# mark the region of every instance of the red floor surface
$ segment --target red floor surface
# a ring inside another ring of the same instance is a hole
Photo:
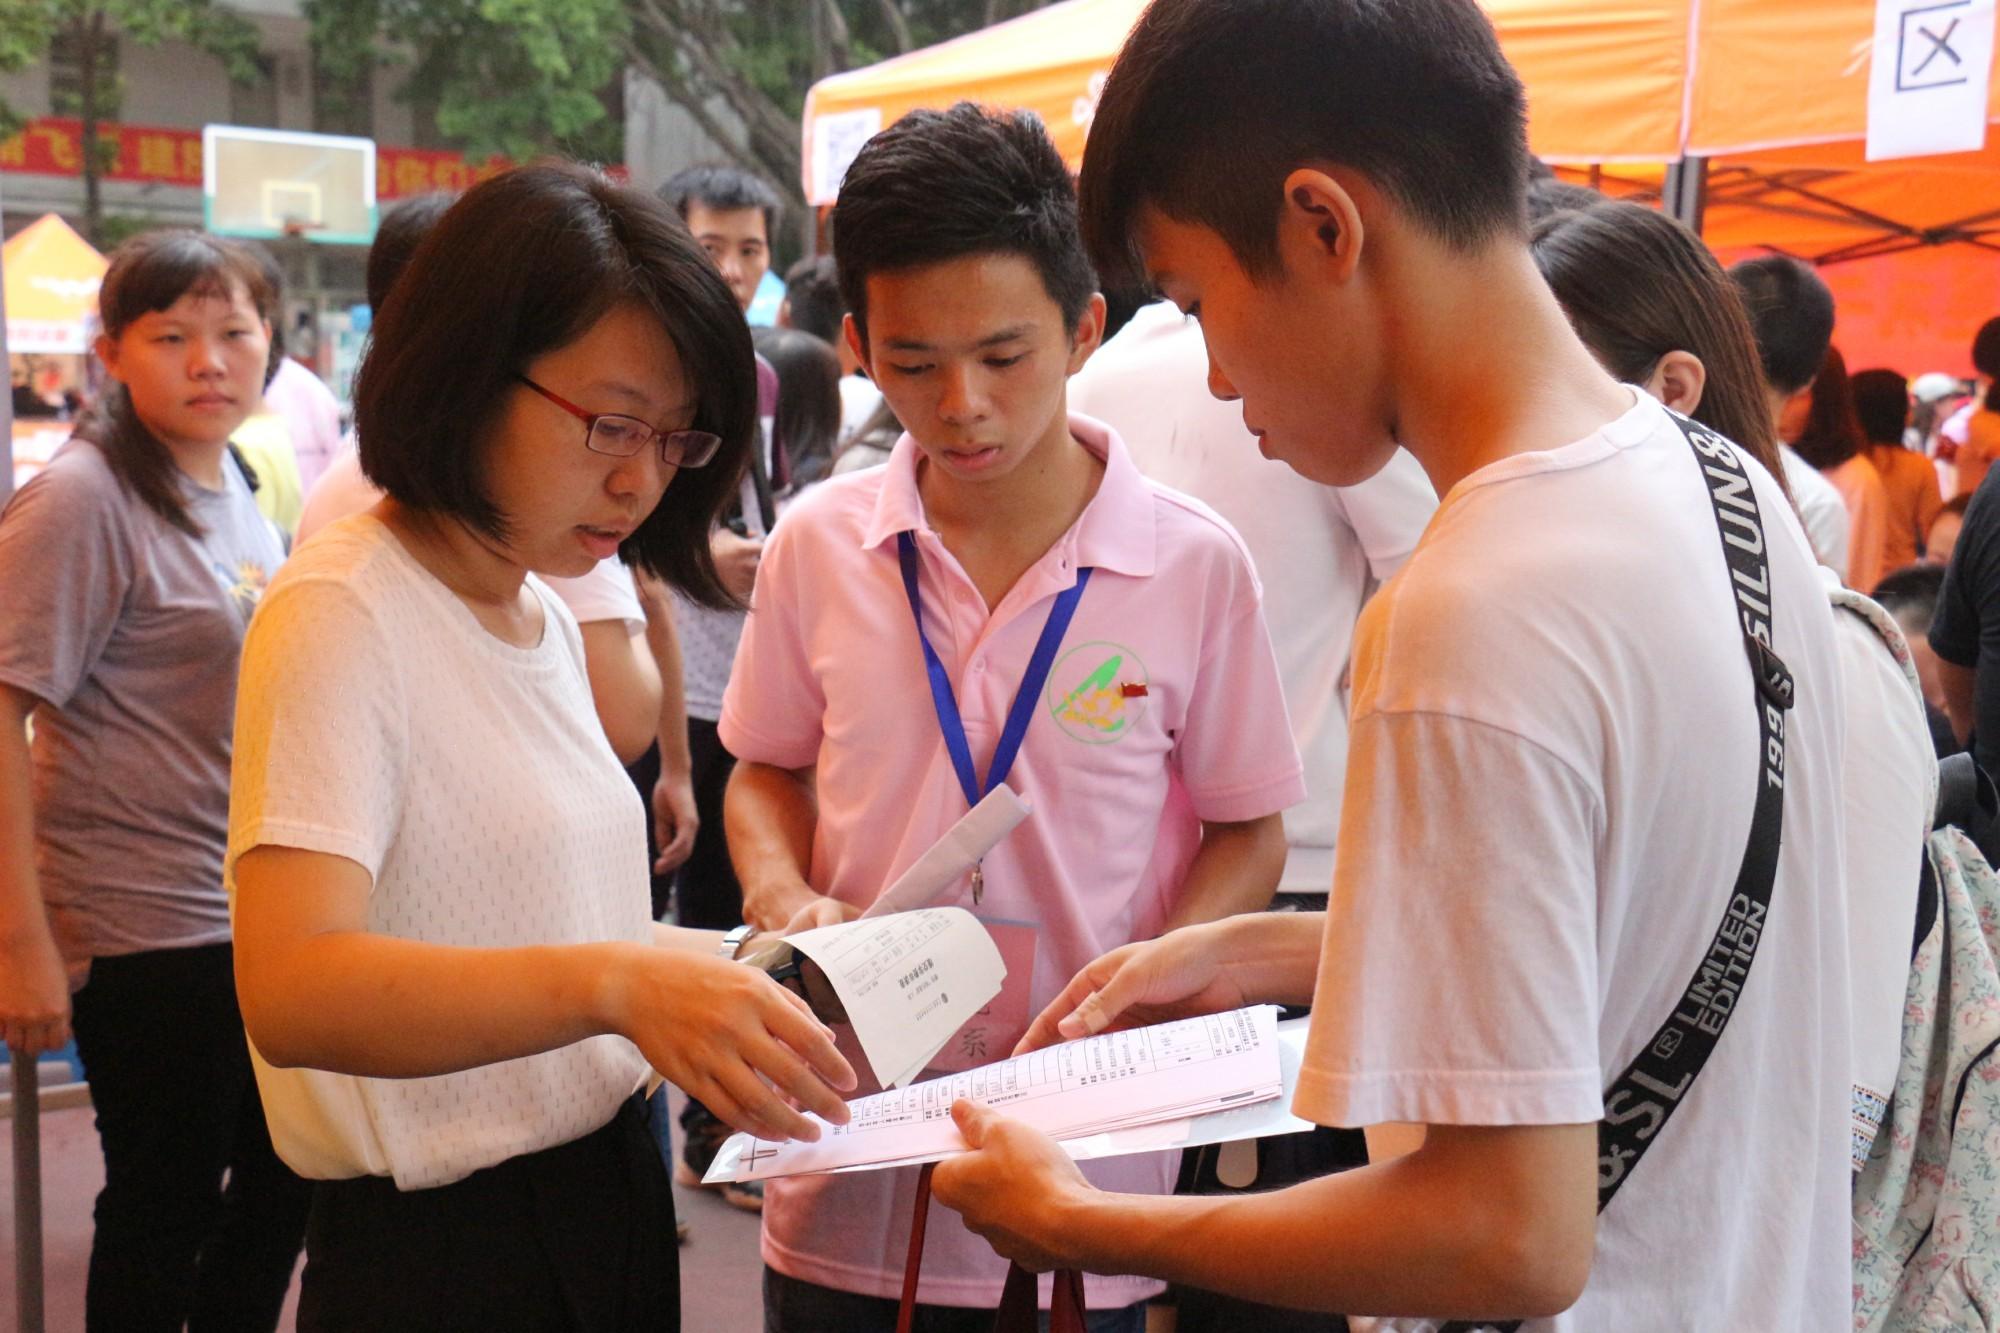
[[[51,1333],[83,1329],[85,1281],[90,1243],[92,1202],[102,1182],[102,1158],[88,1107],[45,1114],[42,1119],[46,1326]],[[711,1194],[675,1188],[679,1216],[691,1222],[691,1239],[682,1249],[683,1327],[691,1333],[756,1333],[762,1326],[757,1217],[727,1206]],[[17,1309],[14,1272],[13,1165],[10,1151],[0,1142],[0,1280],[0,1329],[14,1329]],[[280,1327],[292,1330],[297,1283]]]

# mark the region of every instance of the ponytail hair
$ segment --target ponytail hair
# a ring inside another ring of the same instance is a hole
[[[98,295],[103,336],[115,341],[142,315],[164,311],[187,295],[230,299],[238,289],[263,313],[272,297],[260,262],[238,243],[190,230],[177,229],[148,232],[130,239],[114,251]],[[122,486],[172,526],[194,537],[203,534],[184,501],[173,456],[139,418],[125,385],[112,380],[85,413],[74,434],[96,445]]]

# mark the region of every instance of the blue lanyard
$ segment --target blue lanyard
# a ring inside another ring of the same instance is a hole
[[[1080,567],[1076,582],[1057,596],[1010,709],[983,788],[978,783],[967,737],[951,680],[924,630],[919,585],[919,558],[913,535],[908,530],[898,535],[901,570],[923,652],[939,724],[955,770],[969,807],[1003,783],[1011,770],[1065,634],[1093,569]]]

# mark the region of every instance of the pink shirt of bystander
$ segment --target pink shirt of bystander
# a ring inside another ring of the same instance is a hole
[[[965,812],[965,801],[943,744],[899,567],[897,533],[917,533],[926,631],[951,677],[981,776],[1054,599],[1085,565],[1094,568],[1008,781],[1036,813],[985,860],[981,917],[1035,928],[1029,1013],[1048,1003],[1080,968],[1105,951],[1159,932],[1199,844],[1201,821],[1243,821],[1279,812],[1305,794],[1253,567],[1238,537],[1207,508],[1141,476],[1114,431],[1075,415],[1070,430],[1107,463],[1099,490],[1076,523],[989,613],[973,582],[927,526],[917,486],[918,448],[905,435],[884,467],[832,478],[805,495],[786,513],[764,551],[751,612],[722,709],[721,739],[738,758],[795,769],[816,765],[818,814],[809,879],[815,891],[864,906]],[[771,1181],[764,1214],[763,1258],[781,1273],[848,1291],[893,1298],[899,1290],[916,1173],[906,1170]],[[1007,1266],[949,1212],[932,1210],[920,1297],[926,1303],[994,1306]],[[1085,1173],[1109,1190],[1165,1194],[1172,1184],[1175,1157],[1159,1154],[1089,1164]],[[1142,1277],[1087,1277],[1091,1308],[1124,1307],[1161,1289]],[[1018,1034],[998,1033],[984,1059],[1004,1058]]]

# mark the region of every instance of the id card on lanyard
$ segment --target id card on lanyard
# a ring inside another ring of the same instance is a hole
[[[952,682],[924,629],[919,580],[919,556],[912,532],[897,535],[901,570],[917,631],[941,733],[969,809],[1006,780],[1016,759],[1067,630],[1093,569],[1080,567],[1075,583],[1057,596],[1011,704],[983,785],[979,782]],[[1003,954],[1008,970],[1007,981],[992,1005],[968,1022],[933,1063],[933,1068],[967,1068],[1003,1057],[1030,1020],[1027,1008],[1037,944],[1035,924],[980,917]],[[983,868],[975,864],[971,878],[975,916],[984,896]]]

